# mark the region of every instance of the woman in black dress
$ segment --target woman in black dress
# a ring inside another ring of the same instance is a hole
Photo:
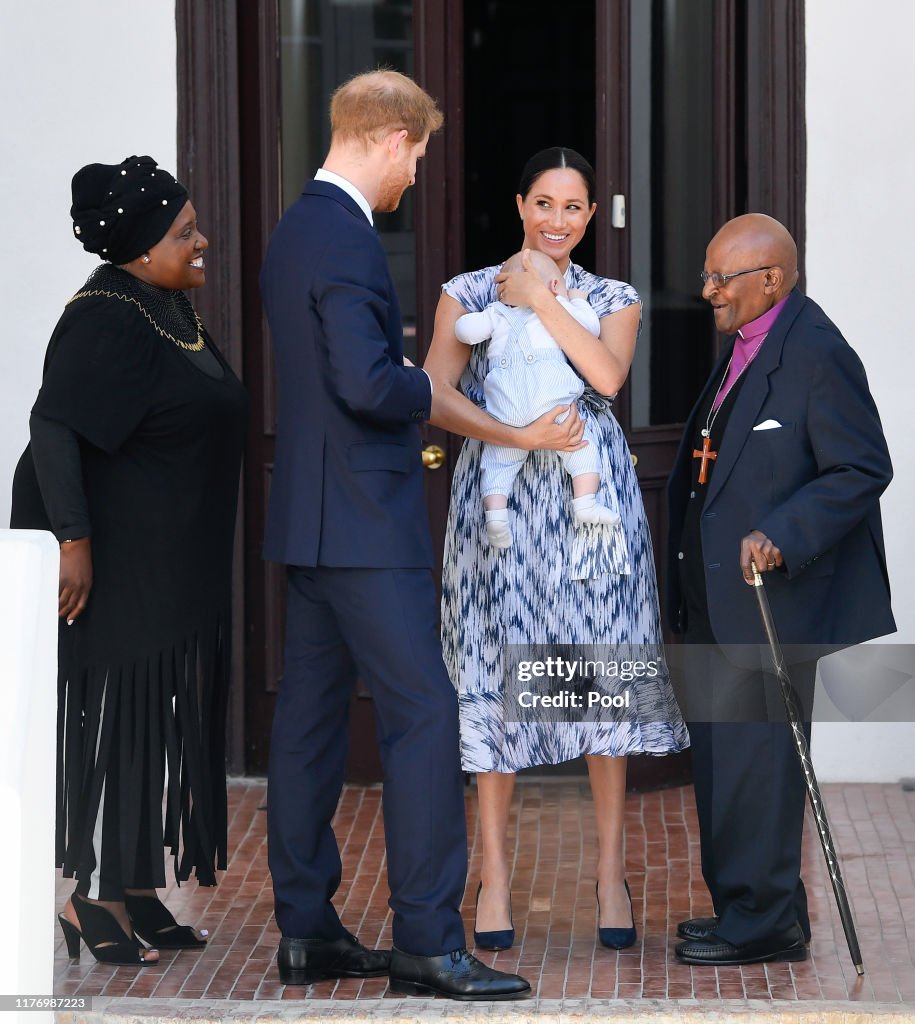
[[[207,335],[183,290],[203,285],[205,240],[185,188],[149,157],[130,157],[118,165],[89,164],[74,175],[72,216],[75,237],[105,261],[67,304],[49,342],[42,385],[30,419],[31,442],[15,470],[12,527],[53,530],[61,544],[56,864],[78,883],[60,918],[71,958],[78,958],[81,937],[98,961],[141,964],[157,959],[157,948],[198,948],[206,944],[201,934],[176,922],[154,891],[165,884],[164,847],[171,849],[179,882],[194,873],[200,884],[211,885],[226,862],[225,717],[229,677],[231,553],[247,406],[245,390]]]

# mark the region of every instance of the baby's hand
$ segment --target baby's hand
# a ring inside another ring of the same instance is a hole
[[[569,289],[567,294],[570,301],[576,299],[583,299],[587,300],[588,294],[584,290],[575,288],[577,289]]]

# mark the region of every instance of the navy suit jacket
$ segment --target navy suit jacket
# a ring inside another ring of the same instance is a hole
[[[766,588],[782,643],[846,646],[895,631],[878,499],[893,477],[890,458],[862,364],[833,323],[815,303],[795,290],[777,319],[738,393],[711,473],[701,519],[701,537],[710,624],[719,645],[765,643],[756,602],[739,569],[740,540],[754,529],[764,532],[783,553],[785,568],[764,574]],[[719,385],[728,356],[725,352],[691,413],[669,483],[668,612],[674,631],[686,629],[677,556],[690,489],[697,412],[708,392]],[[758,431],[752,428],[770,418],[782,426]]]
[[[261,273],[261,289],[273,343],[278,387],[278,428],[263,557],[290,565],[377,568],[426,568],[432,566],[432,548],[424,499],[419,424],[431,415],[431,382],[421,369],[403,366],[402,327],[398,301],[379,236],[355,201],[331,182],[309,181],[297,201],[285,213],[272,236]]]

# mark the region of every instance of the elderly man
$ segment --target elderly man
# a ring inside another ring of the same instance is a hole
[[[676,957],[683,963],[718,965],[805,959],[810,932],[804,889],[799,877],[805,789],[790,735],[766,661],[758,651],[764,638],[752,592],[752,561],[763,574],[781,640],[800,653],[790,675],[809,705],[817,665],[811,649],[850,645],[894,631],[878,500],[893,475],[889,455],[861,362],[823,311],[797,290],[797,248],[788,230],[770,217],[751,213],[726,223],[707,246],[703,297],[712,304],[717,330],[734,337],[692,410],[669,483],[670,529],[669,612],[674,630],[685,633],[687,676],[683,699],[691,735],[703,875],[711,895],[716,916],[680,922]]]

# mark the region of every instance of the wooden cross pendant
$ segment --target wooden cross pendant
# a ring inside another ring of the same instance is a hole
[[[710,450],[710,438],[707,434],[703,439],[701,451],[694,449],[693,454],[693,458],[701,458],[701,464],[698,479],[698,483],[703,485],[707,482],[708,476],[708,461],[717,459],[717,452]]]

